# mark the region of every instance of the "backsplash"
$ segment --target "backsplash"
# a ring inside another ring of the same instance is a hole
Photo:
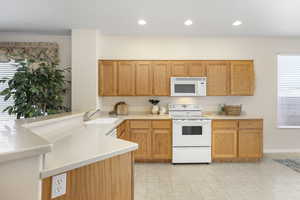
[[[251,97],[237,97],[227,96],[229,97],[223,96],[225,97],[157,97],[160,101],[159,106],[166,106],[171,103],[175,103],[198,104],[202,105],[204,111],[217,111],[219,104],[229,104],[238,105],[243,104],[243,110],[247,112],[248,103],[250,102]],[[113,106],[120,101],[125,101],[129,106],[129,112],[150,112],[152,105],[147,101],[153,96],[147,96],[145,97],[100,97],[99,101],[101,105],[101,109],[104,111],[109,111],[113,110]]]

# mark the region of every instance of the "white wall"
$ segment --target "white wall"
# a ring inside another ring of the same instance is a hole
[[[265,151],[276,150],[292,151],[296,149],[300,150],[300,129],[278,129],[276,126],[277,76],[276,67],[276,55],[279,53],[296,53],[300,54],[300,38],[266,38],[262,37],[258,38],[236,37],[203,37],[199,38],[175,37],[133,37],[111,36],[102,36],[101,43],[99,47],[101,53],[98,57],[104,59],[253,59],[255,64],[256,80],[256,86],[255,95],[251,97],[204,97],[185,99],[187,98],[175,98],[167,97],[161,98],[164,105],[170,102],[189,101],[200,103],[207,110],[215,110],[219,103],[243,104],[243,108],[247,113],[256,115],[264,118],[264,145]],[[120,98],[106,97],[102,99],[103,109],[110,110],[115,102],[125,100],[129,105],[131,110],[139,111],[144,110],[149,110],[149,104],[147,101],[149,97],[134,97]]]
[[[98,54],[97,47],[98,49],[98,34],[97,30],[79,29],[73,29],[72,32],[72,111],[85,111],[89,110],[94,109],[98,106],[98,70],[97,62]]]
[[[6,32],[0,32],[0,42],[54,42],[58,43],[59,47],[60,67],[70,66],[71,64],[71,38],[70,36],[62,35],[52,35],[42,34],[26,33]],[[66,98],[65,101],[66,105],[70,107],[71,103],[71,93],[70,91],[66,94]],[[67,72],[66,77],[69,81],[71,78],[71,74]]]

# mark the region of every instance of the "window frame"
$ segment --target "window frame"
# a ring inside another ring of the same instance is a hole
[[[17,119],[16,118],[16,116],[14,115],[10,115],[6,112],[8,111],[4,112],[7,113],[7,118],[3,117],[0,117],[0,121],[5,122],[9,121]],[[17,66],[20,65],[12,60],[8,61],[10,62],[0,62],[0,66],[1,68],[1,64],[8,64],[15,65],[16,67],[16,69],[17,70]],[[5,77],[5,75],[2,77],[2,75],[0,75],[0,78],[6,78]],[[0,110],[1,114],[4,113],[3,110]],[[18,71],[15,71],[15,73],[16,72]],[[3,84],[2,82],[1,84]],[[10,98],[12,98],[11,96]],[[8,104],[7,106],[9,106]]]
[[[276,112],[277,110],[276,117],[277,121],[276,122],[277,128],[282,129],[300,129],[300,125],[296,126],[290,126],[280,125],[279,116],[279,86],[280,88],[279,79],[279,75],[280,77],[279,70],[279,56],[299,56],[300,58],[300,53],[278,53],[276,56],[276,80],[277,84],[276,93],[277,98],[276,99]]]

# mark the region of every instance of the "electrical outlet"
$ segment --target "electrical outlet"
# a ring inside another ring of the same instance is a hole
[[[56,175],[58,176],[53,176],[52,179],[51,197],[52,199],[63,195],[66,193],[66,181],[67,175],[65,172],[64,174]]]

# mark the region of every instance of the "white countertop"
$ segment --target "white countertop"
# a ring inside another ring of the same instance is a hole
[[[91,124],[82,126],[78,125],[63,133],[67,136],[53,142],[53,151],[47,154],[46,153],[44,169],[41,173],[42,178],[48,177],[66,171],[76,168],[111,157],[137,149],[137,144],[119,139],[113,138],[105,135],[114,129],[125,120],[130,119],[160,120],[165,119],[171,119],[169,115],[155,115],[149,114],[137,113],[123,116],[114,116],[118,119],[115,123],[107,124]],[[208,113],[204,115],[205,118],[214,119],[256,119],[260,117],[247,115],[235,116],[222,116],[212,113]],[[107,114],[103,114],[97,117],[100,118],[112,117]]]
[[[11,160],[37,155],[45,154],[44,159],[42,172],[40,177],[44,178],[83,166],[95,162],[128,152],[138,149],[137,144],[108,136],[105,135],[113,130],[126,119],[172,119],[167,115],[156,115],[139,113],[122,116],[116,116],[118,120],[113,123],[107,124],[91,124],[87,125],[82,122],[82,113],[78,114],[70,113],[57,116],[51,116],[33,119],[17,120],[6,122],[0,124],[0,163]],[[258,119],[262,117],[245,115],[237,116],[227,116],[217,115],[212,112],[203,114],[205,118],[214,119]],[[104,118],[109,116],[106,113],[97,117]]]
[[[45,155],[44,168],[41,172],[41,177],[43,178],[58,174],[62,172],[67,171],[102,160],[118,155],[128,152],[136,150],[139,146],[137,144],[105,135],[118,126],[122,120],[118,120],[118,122],[113,124],[97,125],[89,125],[78,127],[74,127],[74,129],[66,132],[67,136],[53,143],[53,150]]]
[[[44,154],[51,151],[51,143],[38,136],[34,134],[28,129],[22,126],[25,121],[19,120],[14,120],[10,121],[0,122],[0,164],[8,161]]]

